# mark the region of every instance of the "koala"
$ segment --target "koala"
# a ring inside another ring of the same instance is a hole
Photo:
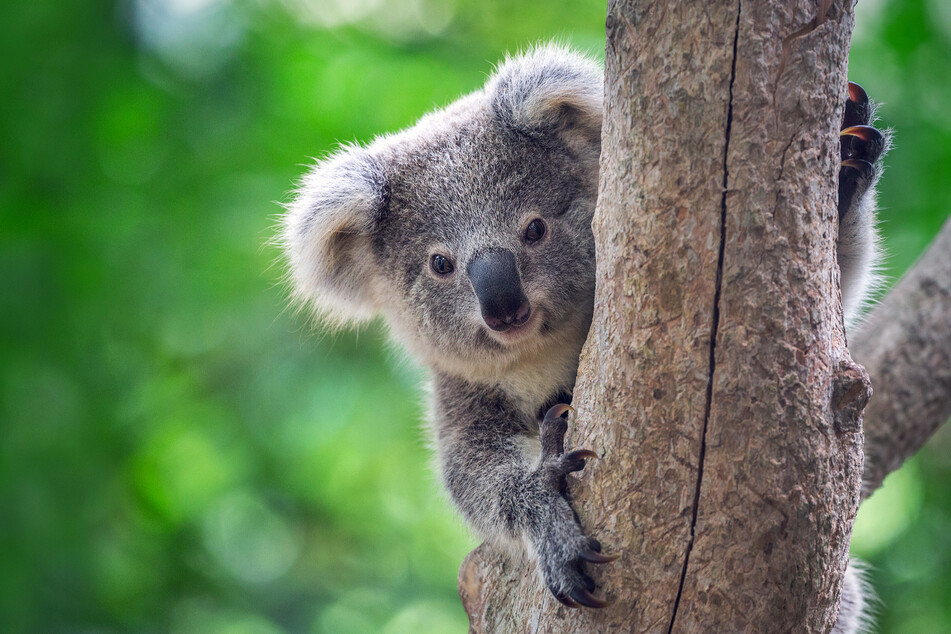
[[[592,318],[595,281],[595,245],[591,225],[597,199],[604,76],[599,64],[561,47],[549,44],[504,61],[481,89],[425,116],[407,130],[379,137],[367,146],[347,145],[309,169],[282,219],[281,236],[294,296],[337,327],[382,316],[392,336],[431,372],[431,428],[443,482],[454,503],[480,537],[530,555],[553,596],[570,607],[605,607],[584,567],[615,560],[583,529],[566,495],[566,477],[598,454],[588,449],[565,450],[566,419],[581,351]],[[874,188],[887,138],[869,125],[873,109],[859,85],[850,84],[842,134],[842,165],[839,177],[839,262],[848,319],[853,322],[874,278],[878,257]],[[859,578],[850,569],[838,632],[852,632],[864,610]]]

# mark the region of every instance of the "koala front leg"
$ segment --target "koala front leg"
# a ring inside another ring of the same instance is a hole
[[[542,450],[538,466],[532,474],[546,491],[557,491],[557,498],[551,508],[552,518],[541,517],[538,523],[532,526],[533,541],[548,586],[558,600],[571,607],[585,606],[595,608],[605,607],[610,604],[591,595],[595,587],[594,581],[583,571],[583,561],[596,564],[606,563],[616,560],[618,555],[602,555],[600,542],[584,535],[573,510],[565,498],[568,474],[584,469],[586,459],[599,458],[596,453],[585,448],[564,453],[564,437],[567,430],[567,422],[564,417],[570,407],[564,404],[558,404],[549,409],[543,419],[540,431]]]
[[[875,184],[881,173],[880,159],[888,148],[888,138],[871,125],[873,107],[863,89],[857,84],[849,82],[847,99],[840,137],[841,157],[842,162],[839,174],[838,199],[839,232],[837,250],[842,286],[843,302],[848,323],[857,315],[865,296],[873,283],[878,257],[878,240],[876,228],[876,199]]]
[[[445,481],[454,501],[477,531],[486,537],[499,537],[508,541],[525,541],[535,555],[545,583],[556,598],[566,606],[600,608],[609,604],[594,596],[595,582],[584,572],[584,562],[599,564],[614,561],[617,557],[602,554],[600,542],[584,534],[577,517],[565,496],[567,474],[584,469],[586,459],[598,457],[593,451],[583,449],[565,453],[563,444],[567,423],[562,417],[568,410],[568,405],[556,405],[547,412],[540,426],[541,455],[535,463],[527,460],[520,445],[518,428],[509,428],[506,422],[486,420],[479,417],[459,426],[460,420],[452,421],[452,431],[441,436],[440,449]]]

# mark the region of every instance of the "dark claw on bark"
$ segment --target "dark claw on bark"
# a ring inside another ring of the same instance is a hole
[[[841,130],[840,137],[841,159],[852,159],[867,160],[873,163],[882,154],[885,144],[884,137],[876,128],[866,125],[855,125]]]
[[[592,608],[603,608],[611,605],[611,602],[600,599],[591,594],[591,592],[583,588],[575,588],[570,593],[570,598],[581,605]]]
[[[596,564],[603,564],[613,562],[620,558],[620,554],[604,554],[591,550],[582,550],[579,554],[580,558],[588,562]]]
[[[859,84],[849,81],[848,84],[848,92],[849,100],[857,104],[868,103],[868,98],[866,92]]]
[[[600,457],[597,453],[591,450],[585,449],[578,449],[580,450],[575,450],[569,453],[564,457],[570,461],[588,459],[599,459]]]
[[[854,82],[848,82],[848,94],[843,121],[843,127],[868,124],[871,117],[871,110],[867,95],[863,88]]]
[[[561,465],[561,471],[566,474],[583,470],[586,465],[585,459],[599,458],[598,453],[585,449],[576,450],[564,455]]]
[[[565,416],[568,412],[574,410],[570,405],[563,403],[558,403],[550,408],[546,413],[544,417],[545,420],[551,420],[555,418],[559,418]]]
[[[554,597],[561,603],[566,606],[570,608],[580,608],[581,606],[569,597],[565,595],[561,595],[557,593],[553,590],[551,590]]]
[[[848,159],[841,162],[842,167],[846,167],[855,169],[860,173],[861,177],[867,179],[871,177],[874,171],[874,167],[869,161],[858,159]]]
[[[857,137],[867,142],[876,139],[882,140],[882,134],[874,127],[867,125],[855,125],[846,128],[841,131],[840,135],[848,135]]]
[[[543,456],[558,456],[564,453],[564,437],[568,427],[568,423],[563,416],[572,409],[569,405],[562,403],[553,406],[546,413],[543,419],[540,431],[540,439],[542,446],[542,452]]]

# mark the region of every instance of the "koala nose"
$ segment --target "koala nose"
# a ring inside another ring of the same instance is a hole
[[[494,250],[477,255],[468,265],[466,270],[471,284],[480,303],[481,314],[485,322],[492,330],[503,331],[514,325],[518,326],[526,322],[531,315],[531,308],[522,288],[513,252],[502,250]]]

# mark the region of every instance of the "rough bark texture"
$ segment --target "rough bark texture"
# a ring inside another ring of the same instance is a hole
[[[921,447],[934,431],[951,417],[951,220],[949,220],[924,255],[874,310],[851,343],[855,358],[865,365],[876,386],[876,392],[866,413],[865,428],[866,439],[863,495],[867,495],[879,487],[887,474],[895,470]]]
[[[571,487],[585,529],[623,556],[617,563],[594,570],[601,592],[616,603],[603,611],[572,611],[556,602],[528,568],[480,547],[462,565],[459,588],[475,632],[650,631],[824,631],[833,624],[851,527],[859,496],[862,454],[861,413],[870,391],[867,376],[845,351],[834,254],[838,128],[845,96],[847,54],[852,24],[851,1],[665,2],[614,0],[608,6],[605,104],[600,199],[594,225],[599,251],[595,319],[584,351],[575,394],[572,446],[596,448],[606,454]]]

